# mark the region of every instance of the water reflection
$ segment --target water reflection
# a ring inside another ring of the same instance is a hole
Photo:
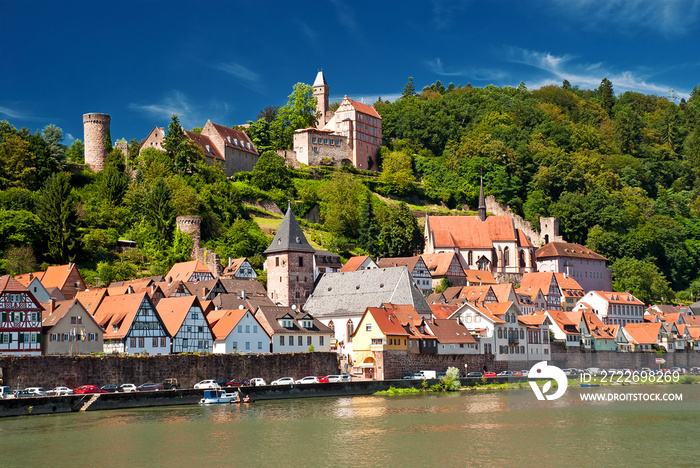
[[[189,406],[13,418],[0,421],[1,466],[69,465],[92,464],[147,466],[188,466],[206,463],[261,466],[293,465],[318,466],[336,462],[355,466],[398,465],[477,465],[536,464],[559,465],[575,463],[617,465],[635,463],[644,449],[644,463],[694,464],[694,435],[700,422],[700,411],[611,411],[605,406],[576,411],[576,392],[556,406],[534,401],[530,391],[507,393],[467,392],[445,395],[384,397],[376,396],[262,401],[251,404],[203,407]],[[700,386],[683,386],[684,398],[696,403],[700,397]],[[648,441],[657,439],[659,434],[664,434],[664,451],[648,451]],[[514,393],[519,393],[523,402],[529,410],[513,410]]]

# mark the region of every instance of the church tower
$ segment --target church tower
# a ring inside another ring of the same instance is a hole
[[[483,186],[483,178],[481,178],[480,187],[479,203],[478,210],[478,216],[479,218],[482,222],[486,220],[487,216],[487,209],[486,207]]]
[[[324,76],[322,70],[319,70],[312,87],[313,87],[313,95],[317,100],[317,111],[320,115],[317,124],[317,128],[323,128],[329,120],[328,112],[329,106],[329,87],[327,84]]]
[[[314,269],[313,264],[315,249],[309,244],[289,206],[286,214],[269,248],[264,252],[266,256],[267,286],[268,295],[272,301],[283,306],[300,305],[305,303],[314,286]]]

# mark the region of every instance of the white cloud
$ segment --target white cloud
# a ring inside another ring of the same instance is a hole
[[[700,0],[608,0],[604,1],[594,0],[550,0],[550,4],[556,12],[567,16],[569,20],[580,21],[586,26],[595,29],[601,27],[609,28],[613,26],[624,29],[625,33],[639,34],[640,28],[655,31],[665,36],[676,36],[688,33],[697,23],[700,12]]]
[[[4,115],[9,118],[16,119],[33,121],[42,120],[44,119],[38,118],[29,114],[21,112],[11,108],[3,106],[0,106],[0,115]]]
[[[426,64],[432,73],[442,76],[453,77],[464,77],[469,79],[478,81],[499,80],[504,78],[505,74],[503,71],[483,68],[465,68],[447,69],[443,64],[441,58],[434,58],[436,59],[426,61]]]
[[[260,93],[263,93],[264,88],[261,82],[260,75],[254,71],[238,63],[229,62],[227,63],[220,63],[213,66],[216,69],[229,74],[237,78],[242,86]]]
[[[465,11],[468,1],[464,0],[431,0],[432,8],[432,19],[434,26],[438,29],[443,29],[449,26],[458,13]]]
[[[173,91],[171,94],[166,96],[158,102],[147,104],[130,103],[128,107],[131,109],[141,113],[153,116],[161,121],[166,119],[168,122],[173,114],[177,114],[183,127],[187,128],[191,128],[195,126],[203,126],[208,119],[215,121],[219,121],[228,113],[229,107],[227,103],[223,103],[216,101],[204,104],[192,104],[188,96],[179,91]]]
[[[650,82],[651,76],[641,71],[625,70],[618,70],[603,63],[576,63],[577,57],[566,54],[559,56],[546,52],[533,51],[510,46],[506,52],[506,59],[511,62],[527,65],[549,73],[552,76],[540,78],[538,83],[529,82],[528,87],[532,89],[550,84],[560,84],[565,79],[571,83],[585,89],[596,89],[604,77],[608,78],[613,84],[616,94],[626,91],[633,91],[664,96],[668,96],[672,85]],[[676,90],[679,96],[687,98],[688,92]]]

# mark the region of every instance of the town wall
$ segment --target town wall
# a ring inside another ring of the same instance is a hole
[[[98,385],[132,383],[138,385],[145,382],[162,382],[167,378],[177,378],[182,388],[190,388],[196,383],[205,379],[223,379],[260,377],[269,382],[284,376],[299,378],[310,375],[326,375],[338,373],[337,353],[328,352],[308,353],[242,354],[219,354],[197,355],[186,354],[142,357],[130,356],[0,356],[0,367],[4,384],[16,388],[39,386],[49,389],[58,386],[66,386],[72,388],[87,384]]]
[[[296,159],[301,163],[308,165],[331,165],[338,166],[342,165],[343,160],[349,161],[351,157],[350,150],[347,144],[347,137],[327,131],[300,130],[295,133],[293,142],[296,153]],[[334,143],[339,141],[339,145]]]
[[[563,237],[558,235],[559,223],[557,218],[541,218],[542,228],[542,234],[532,227],[531,223],[525,220],[520,216],[514,213],[506,204],[498,202],[493,195],[488,195],[485,200],[487,211],[499,216],[510,216],[516,229],[521,229],[530,240],[535,248],[539,248],[540,246],[545,244],[545,234],[550,242],[564,242]]]
[[[565,350],[552,348],[551,363],[561,368],[569,368],[586,369],[591,367],[603,369],[640,369],[645,367],[658,370],[659,365],[655,361],[659,356],[666,361],[659,366],[664,368],[681,367],[700,367],[700,352],[691,351],[685,352],[663,353],[658,355],[654,352],[636,352],[632,353],[611,351],[605,352],[582,351],[576,348]]]
[[[226,146],[225,147],[225,174],[230,177],[230,176],[239,172],[248,172],[253,170],[258,160],[258,155]]]
[[[92,171],[97,172],[103,170],[107,156],[107,151],[105,147],[105,140],[110,130],[111,117],[107,114],[95,113],[83,114],[84,134],[84,151],[85,163]]]

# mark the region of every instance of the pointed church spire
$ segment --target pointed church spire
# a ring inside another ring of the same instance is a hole
[[[481,177],[480,186],[479,202],[478,211],[478,215],[481,221],[485,221],[487,216],[486,211],[486,207],[483,186],[483,176]]]
[[[315,252],[315,250],[308,242],[292,211],[290,202],[288,202],[288,209],[276,234],[270,246],[265,250],[264,254],[267,255],[273,253],[294,251],[297,252]]]

